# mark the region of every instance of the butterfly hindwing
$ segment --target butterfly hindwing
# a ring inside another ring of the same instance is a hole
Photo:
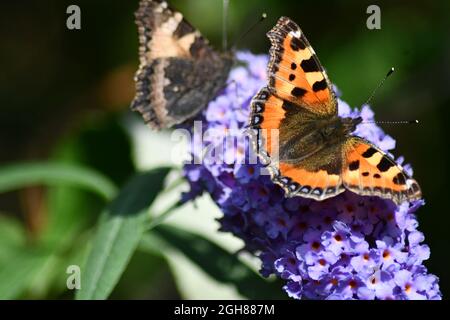
[[[252,128],[258,130],[259,136],[257,149],[260,155],[264,157],[272,156],[278,153],[279,129],[281,122],[285,117],[286,112],[282,107],[284,101],[272,94],[270,92],[265,86],[256,94],[251,103],[252,113],[250,123]]]
[[[279,172],[274,176],[273,180],[284,188],[286,196],[290,197],[299,195],[305,197],[317,200],[323,200],[337,195],[345,190],[342,186],[340,175],[336,174],[330,174],[326,168],[314,170],[303,167],[301,163],[292,164],[281,162],[279,164]]]
[[[406,173],[403,168],[384,152],[371,143],[359,137],[350,137],[346,142],[343,149],[343,154],[344,162],[342,175],[344,184],[347,189],[362,195],[375,195],[384,198],[391,199],[398,204],[406,200],[413,200],[421,198],[421,191],[418,183]]]
[[[337,113],[337,103],[328,78],[313,49],[297,24],[286,17],[281,17],[273,29],[266,33],[271,42],[270,59],[268,68],[269,88],[271,91],[284,100],[288,101],[319,114],[326,115],[333,115]]]
[[[220,54],[212,49],[205,38],[183,18],[181,13],[169,7],[167,2],[159,0],[141,0],[139,9],[136,13],[136,22],[138,26],[140,47],[139,46],[140,65],[135,77],[136,85],[136,95],[131,108],[141,113],[147,123],[152,127],[158,129],[172,126],[191,118],[207,105],[224,86],[233,61],[230,55]]]

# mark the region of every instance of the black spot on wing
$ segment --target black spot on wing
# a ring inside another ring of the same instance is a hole
[[[394,165],[387,157],[383,157],[380,161],[377,166],[378,169],[382,172],[388,171]]]
[[[304,50],[306,47],[305,43],[300,40],[300,39],[296,37],[292,37],[290,44],[291,48],[295,51]]]
[[[296,76],[294,74],[290,74],[289,76],[289,80],[291,81],[295,80]]]
[[[309,59],[305,60],[302,61],[300,65],[305,72],[314,72],[321,71],[321,67],[317,64],[315,57],[315,55],[312,55]]]
[[[405,185],[406,183],[405,177],[403,173],[401,172],[399,172],[393,179],[394,184],[401,185]]]
[[[284,101],[282,107],[282,109],[288,113],[289,112],[296,112],[296,109],[299,108],[294,105],[294,104],[287,101]]]
[[[327,81],[324,79],[320,80],[322,81],[317,81],[313,84],[312,88],[314,92],[317,92],[326,89],[328,86]]]
[[[297,64],[293,62],[292,64],[291,62],[291,68],[292,70],[296,70],[297,66]]]
[[[291,31],[298,31],[299,29],[297,25],[292,21],[290,21],[286,24],[286,28],[290,30]]]
[[[351,162],[349,165],[349,170],[354,171],[359,169],[359,164],[360,166],[359,160],[358,160]]]
[[[366,177],[369,176],[369,172],[363,172],[362,175]]]
[[[195,29],[190,25],[183,20],[178,24],[178,25],[173,35],[177,38],[180,38],[190,33],[195,32]]]
[[[381,175],[377,173],[376,172],[373,176],[374,178],[379,179],[381,178]]]
[[[371,147],[365,151],[362,155],[364,158],[369,158],[373,156],[377,151],[375,148]]]
[[[296,87],[292,89],[291,94],[296,97],[298,98],[303,96],[307,91],[305,89],[298,87]]]

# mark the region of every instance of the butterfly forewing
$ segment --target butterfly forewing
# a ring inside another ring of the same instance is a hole
[[[274,28],[269,31],[267,35],[271,42],[270,59],[268,69],[269,85],[269,89],[278,96],[283,99],[305,108],[310,109],[317,113],[324,115],[333,115],[337,113],[336,100],[328,78],[313,49],[297,24],[288,18],[281,17]]]
[[[207,42],[201,35],[199,31],[197,30],[186,21],[181,13],[172,9],[165,1],[145,0],[141,0],[139,8],[136,12],[135,16],[139,34],[140,50],[140,59],[141,63],[147,63],[154,59],[168,57],[193,57],[199,54],[198,51],[192,50],[197,47],[208,48],[207,51],[212,51]]]

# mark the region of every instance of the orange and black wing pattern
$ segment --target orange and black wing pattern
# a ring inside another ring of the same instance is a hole
[[[421,195],[421,191],[418,183],[407,174],[404,169],[384,152],[371,143],[359,137],[350,137],[346,142],[343,149],[343,156],[344,162],[342,176],[344,187],[360,195],[374,195],[384,198],[391,199],[398,204],[402,203],[403,201],[420,199]]]
[[[273,29],[268,32],[267,35],[271,42],[270,55],[270,59],[268,67],[269,89],[272,93],[284,100],[289,101],[299,106],[310,110],[310,111],[324,115],[333,115],[337,113],[337,103],[329,80],[313,49],[298,25],[287,17],[281,17]]]
[[[298,195],[318,200],[326,199],[348,190],[361,195],[377,196],[391,200],[398,204],[404,201],[421,198],[420,186],[399,165],[384,152],[369,142],[351,134],[360,122],[358,119],[339,118],[337,114],[337,102],[329,80],[316,55],[298,25],[286,17],[282,17],[268,35],[271,42],[270,57],[268,69],[268,85],[260,90],[253,99],[250,126],[257,131],[257,152],[270,173],[272,180],[283,188],[287,197]]]
[[[342,167],[342,160],[341,156],[342,144],[337,144],[327,149],[322,144],[311,142],[307,147],[309,156],[299,159],[295,154],[296,147],[290,148],[289,143],[297,138],[289,134],[296,130],[283,130],[283,123],[289,120],[292,116],[292,104],[281,99],[270,92],[268,88],[262,88],[255,96],[252,101],[252,107],[251,128],[255,129],[257,134],[254,144],[259,156],[267,168],[273,181],[281,186],[285,191],[286,196],[290,197],[298,195],[320,200],[332,197],[344,191],[341,175]],[[297,109],[296,114],[305,114],[311,117],[311,113]],[[316,140],[313,135],[311,140]]]
[[[296,147],[296,142],[300,136],[305,135],[314,130],[316,120],[337,115],[337,103],[328,78],[315,53],[304,35],[296,23],[286,17],[281,17],[274,28],[266,34],[271,41],[270,58],[268,69],[268,86],[260,90],[252,102],[251,127],[258,130],[258,137],[257,150],[259,155],[267,165],[273,181],[283,187],[287,196],[300,195],[320,200],[330,197],[344,191],[340,175],[341,165],[340,150],[336,148],[335,152],[338,156],[331,159],[324,153],[330,152],[314,141],[301,151],[315,156],[297,160]],[[310,136],[313,141],[315,136]]]

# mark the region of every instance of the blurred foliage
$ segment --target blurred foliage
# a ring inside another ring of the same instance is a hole
[[[81,289],[77,293],[77,299],[104,299],[108,297],[114,288],[146,230],[145,226],[150,217],[148,209],[158,194],[163,188],[164,179],[170,170],[169,168],[159,168],[132,178],[103,213],[98,224],[98,229],[92,243],[92,248],[86,263]]]
[[[110,201],[116,193],[137,172],[132,156],[133,149],[124,119],[134,92],[133,76],[138,64],[137,35],[133,14],[139,1],[99,0],[46,0],[42,1],[3,1],[0,5],[0,35],[2,40],[0,86],[0,165],[0,274],[0,298],[73,298],[73,292],[66,289],[66,267],[71,264],[82,265],[92,257]],[[355,107],[363,103],[389,68],[394,65],[397,70],[371,102],[378,120],[420,119],[419,126],[386,125],[384,129],[397,140],[396,155],[403,155],[413,167],[427,203],[419,212],[419,219],[432,253],[428,266],[431,272],[439,276],[444,298],[450,290],[447,226],[450,222],[446,210],[449,152],[446,128],[449,120],[450,44],[450,4],[447,0],[427,1],[326,1],[230,0],[228,42],[232,43],[266,11],[269,17],[238,43],[238,48],[267,54],[268,44],[265,33],[281,15],[288,15],[299,23],[318,54],[330,77],[343,93],[343,99]],[[263,281],[238,259],[210,240],[188,232],[167,227],[163,224],[147,232],[138,246],[136,237],[127,249],[116,248],[122,257],[107,288],[88,296],[119,298],[178,298],[182,296],[170,269],[169,258],[163,249],[179,251],[216,281],[236,286],[239,293],[247,297],[256,297],[248,288],[259,287],[258,297],[272,297],[277,294],[272,287],[281,285]],[[222,43],[222,0],[172,0],[173,4],[219,49]],[[66,28],[66,7],[71,4],[80,5],[82,14],[82,30],[71,31]],[[366,9],[369,4],[378,4],[381,8],[382,30],[366,29]],[[135,196],[146,198],[139,212],[145,212],[161,190],[148,187],[148,193],[136,192]],[[202,260],[203,255],[216,256],[222,264]],[[148,217],[137,223],[133,228],[148,227]],[[151,184],[161,181],[152,176],[145,182]]]
[[[282,299],[287,297],[280,289],[283,285],[282,280],[267,283],[261,280],[261,277],[254,271],[246,265],[241,263],[236,255],[230,255],[229,252],[205,238],[198,235],[192,234],[183,230],[172,227],[161,225],[154,230],[157,236],[170,245],[179,250],[195,263],[212,277],[218,281],[235,285],[238,291],[244,296],[253,299]],[[151,238],[143,238],[143,244],[150,244],[155,241]]]

